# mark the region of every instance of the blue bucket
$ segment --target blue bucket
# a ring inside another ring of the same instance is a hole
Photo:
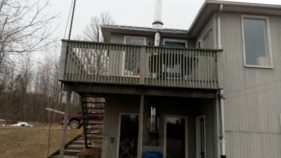
[[[156,152],[148,151],[150,152],[145,152],[144,154],[144,158],[162,158],[162,153],[160,152]]]

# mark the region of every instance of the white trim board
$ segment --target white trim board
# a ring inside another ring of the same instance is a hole
[[[163,38],[163,42],[162,43],[164,47],[165,45],[166,40],[167,41],[174,42],[180,42],[185,43],[185,48],[188,48],[187,40],[179,39],[165,38]]]
[[[202,116],[197,116],[196,119],[196,158],[201,158],[200,152],[202,151],[200,151],[201,145],[201,134],[200,136],[201,131],[200,130],[202,129],[199,129],[200,125],[200,119],[202,119],[203,117],[204,121],[204,143],[205,141],[204,147],[204,153],[205,151],[204,155],[205,155],[204,157],[206,158],[207,154],[206,145],[207,142],[206,141],[207,140],[206,137],[207,137],[206,134],[206,119],[205,115],[200,115]]]

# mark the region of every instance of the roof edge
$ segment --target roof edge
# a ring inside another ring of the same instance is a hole
[[[222,5],[231,6],[244,7],[261,8],[273,10],[280,10],[280,16],[281,14],[281,5],[275,4],[258,3],[240,2],[229,1],[211,0],[205,0],[205,1],[197,13],[193,21],[188,30],[189,34],[191,37],[196,36],[197,32],[198,34],[198,29],[195,29],[195,27],[197,27],[200,22],[209,18],[203,19],[202,15],[209,9],[210,14],[209,15],[210,17],[213,13],[218,12],[219,12],[219,7],[222,3]],[[206,21],[202,22],[204,23]],[[214,7],[211,7],[212,6]],[[194,31],[195,30],[195,33]]]

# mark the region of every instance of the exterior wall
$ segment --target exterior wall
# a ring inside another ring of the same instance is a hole
[[[137,35],[132,35],[116,34],[112,34],[111,37],[110,43],[111,41],[111,43],[115,43],[124,44],[125,35],[126,36],[131,36],[136,37],[134,36],[139,37],[145,37],[146,39],[146,45],[154,45],[154,37],[145,36]]]
[[[281,52],[281,17],[270,16],[269,19],[270,39],[271,53],[273,57],[273,69],[253,68],[244,67],[242,33],[241,14],[222,13],[221,18],[222,46],[224,50],[224,72],[225,112],[226,149],[227,156],[231,158],[262,158],[266,157],[275,158],[280,157],[281,153],[281,142],[279,113],[281,115],[281,99],[280,95],[281,89]]]
[[[215,44],[215,37],[214,39],[216,31],[215,26],[216,28],[215,23],[215,16],[212,16],[207,22],[205,26],[200,32],[198,36],[197,37],[196,47],[199,41],[201,41],[201,44],[202,48],[209,49],[213,49]]]
[[[161,97],[145,97],[145,107],[152,104],[159,106],[160,116],[160,122],[159,126],[160,138],[160,145],[159,147],[160,151],[163,151],[164,137],[164,117],[168,115],[183,116],[187,117],[188,125],[188,158],[196,158],[196,135],[195,131],[196,127],[195,120],[197,116],[205,115],[206,119],[206,123],[207,145],[206,144],[207,156],[209,158],[215,158],[215,147],[216,142],[214,138],[215,132],[215,105],[216,101],[209,99],[199,99],[177,98],[169,98],[165,97],[165,99]],[[111,137],[114,138],[114,142],[109,144],[107,151],[107,157],[115,158],[117,153],[118,130],[119,128],[119,117],[121,113],[139,113],[140,96],[126,96],[117,95],[105,97],[106,99],[104,127],[104,135],[110,139]],[[147,116],[147,111],[144,114],[144,129],[146,128]],[[149,150],[144,144],[143,151]],[[143,136],[145,141],[145,137],[147,134],[144,130]]]
[[[117,146],[118,136],[119,130],[118,132],[119,126],[119,117],[121,113],[139,113],[140,101],[140,97],[138,96],[126,95],[113,95],[111,96],[107,96],[105,97],[106,101],[105,111],[104,120],[104,129],[103,133],[105,137],[107,137],[109,142],[107,143],[108,145],[106,151],[108,151],[107,154],[107,158],[115,158],[117,153]],[[110,138],[114,140],[111,142]]]

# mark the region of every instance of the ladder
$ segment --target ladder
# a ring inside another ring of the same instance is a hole
[[[82,104],[83,124],[83,132],[84,136],[85,148],[100,148],[102,147],[103,139],[102,132],[103,134],[103,121],[104,115],[105,99],[100,97],[83,97],[82,100]]]

